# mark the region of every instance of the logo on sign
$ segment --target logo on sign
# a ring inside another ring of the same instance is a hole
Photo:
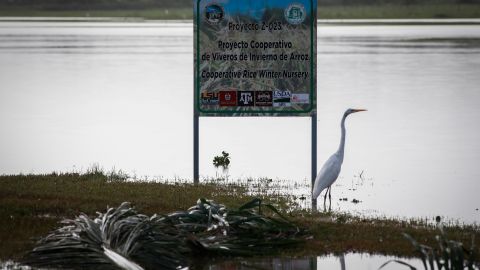
[[[292,94],[291,102],[293,103],[300,104],[308,104],[310,103],[309,94]]]
[[[272,106],[273,104],[273,92],[271,91],[259,91],[255,92],[255,105],[258,106]]]
[[[216,24],[220,22],[224,17],[224,12],[222,7],[216,4],[214,4],[207,6],[205,9],[205,19],[211,24]]]
[[[201,103],[204,105],[218,105],[219,103],[219,97],[218,93],[203,91],[201,94]]]
[[[292,95],[290,91],[288,90],[277,90],[273,91],[273,106],[276,107],[287,107],[291,106],[291,99]]]
[[[306,16],[306,12],[305,8],[302,4],[296,3],[292,3],[285,9],[284,14],[285,19],[292,25],[296,25],[300,24],[305,20]]]
[[[222,106],[236,106],[237,104],[237,92],[232,90],[228,90],[230,91],[220,91],[219,94],[219,105]]]
[[[238,106],[254,106],[254,92],[252,91],[238,91],[238,98],[237,96],[238,102]]]

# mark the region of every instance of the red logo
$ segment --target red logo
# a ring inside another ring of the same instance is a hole
[[[222,106],[237,106],[237,92],[232,90],[230,91],[220,91],[219,94],[219,105]]]

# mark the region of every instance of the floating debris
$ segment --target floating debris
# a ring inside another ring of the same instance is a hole
[[[357,204],[361,202],[360,200],[354,198],[351,202],[355,204]]]

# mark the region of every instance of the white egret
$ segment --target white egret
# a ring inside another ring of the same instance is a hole
[[[326,199],[328,193],[329,199],[330,204],[329,209],[331,206],[331,185],[335,182],[339,175],[343,161],[344,157],[345,138],[346,134],[345,123],[347,116],[353,113],[364,111],[367,111],[364,109],[347,109],[345,112],[341,121],[341,137],[340,144],[338,149],[325,163],[318,174],[315,180],[314,185],[312,192],[312,198],[316,199],[321,193],[325,189],[327,189],[324,198],[324,210],[326,207]]]

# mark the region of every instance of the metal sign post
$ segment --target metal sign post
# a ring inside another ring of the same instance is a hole
[[[312,123],[312,186],[316,175],[316,49],[316,26],[317,0],[267,0],[259,1],[237,0],[194,0],[194,73],[195,77],[194,90],[194,182],[199,183],[199,118],[204,117],[289,116],[311,117]]]
[[[311,116],[311,191],[313,191],[314,184],[317,173],[317,116],[316,112],[313,112]],[[317,199],[312,197],[311,204],[312,210],[317,210]]]
[[[199,182],[199,116],[198,114],[194,112],[193,131],[193,139],[194,137],[193,148],[194,157],[193,176],[194,183],[196,186]]]

